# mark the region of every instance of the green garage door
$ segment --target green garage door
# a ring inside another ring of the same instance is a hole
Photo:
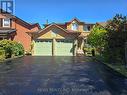
[[[37,56],[52,56],[52,40],[36,40],[34,46],[34,55]]]
[[[58,56],[73,56],[73,50],[74,52],[73,47],[73,40],[56,40],[55,48],[56,50],[55,51],[55,55]]]

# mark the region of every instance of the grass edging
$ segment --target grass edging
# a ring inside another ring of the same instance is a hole
[[[115,68],[117,67],[111,64],[107,64],[109,63],[104,62],[101,60],[95,57],[93,59],[101,63],[102,63],[109,68],[114,71],[118,73],[127,78],[127,69],[123,68],[125,67],[121,65],[122,67],[121,68],[119,67]],[[123,69],[123,70],[122,71],[122,69]]]

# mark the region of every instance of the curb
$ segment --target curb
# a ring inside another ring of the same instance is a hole
[[[91,58],[93,59],[100,63],[104,63],[102,64],[104,65],[112,71],[116,73],[117,74],[118,74],[123,77],[126,78],[127,78],[127,76],[126,76],[114,69],[107,65],[102,61],[94,57],[95,58]]]

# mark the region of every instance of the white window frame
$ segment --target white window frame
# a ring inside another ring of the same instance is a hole
[[[71,29],[75,31],[77,31],[79,26],[78,25],[77,23],[72,23],[72,25]]]
[[[8,18],[3,18],[3,24],[2,22],[3,26],[4,27],[10,27],[11,23],[10,19]],[[10,22],[5,22],[5,20],[8,20]],[[10,23],[8,25],[4,24],[6,23]]]

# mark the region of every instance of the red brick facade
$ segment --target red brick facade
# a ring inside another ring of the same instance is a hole
[[[15,32],[10,34],[10,36],[7,32],[6,36],[7,34],[7,37],[0,38],[3,39],[8,39],[16,41],[20,43],[24,46],[25,50],[26,51],[30,51],[31,45],[31,37],[25,32],[31,32],[39,30],[40,28],[39,24],[35,23],[37,24],[30,24],[26,22],[15,16],[13,16],[9,14],[7,15],[0,13],[0,28],[1,32],[3,30],[10,30],[15,29]],[[6,19],[4,18],[9,18],[10,20],[10,27],[4,27],[3,24],[3,19]],[[2,37],[1,35],[0,37]]]

